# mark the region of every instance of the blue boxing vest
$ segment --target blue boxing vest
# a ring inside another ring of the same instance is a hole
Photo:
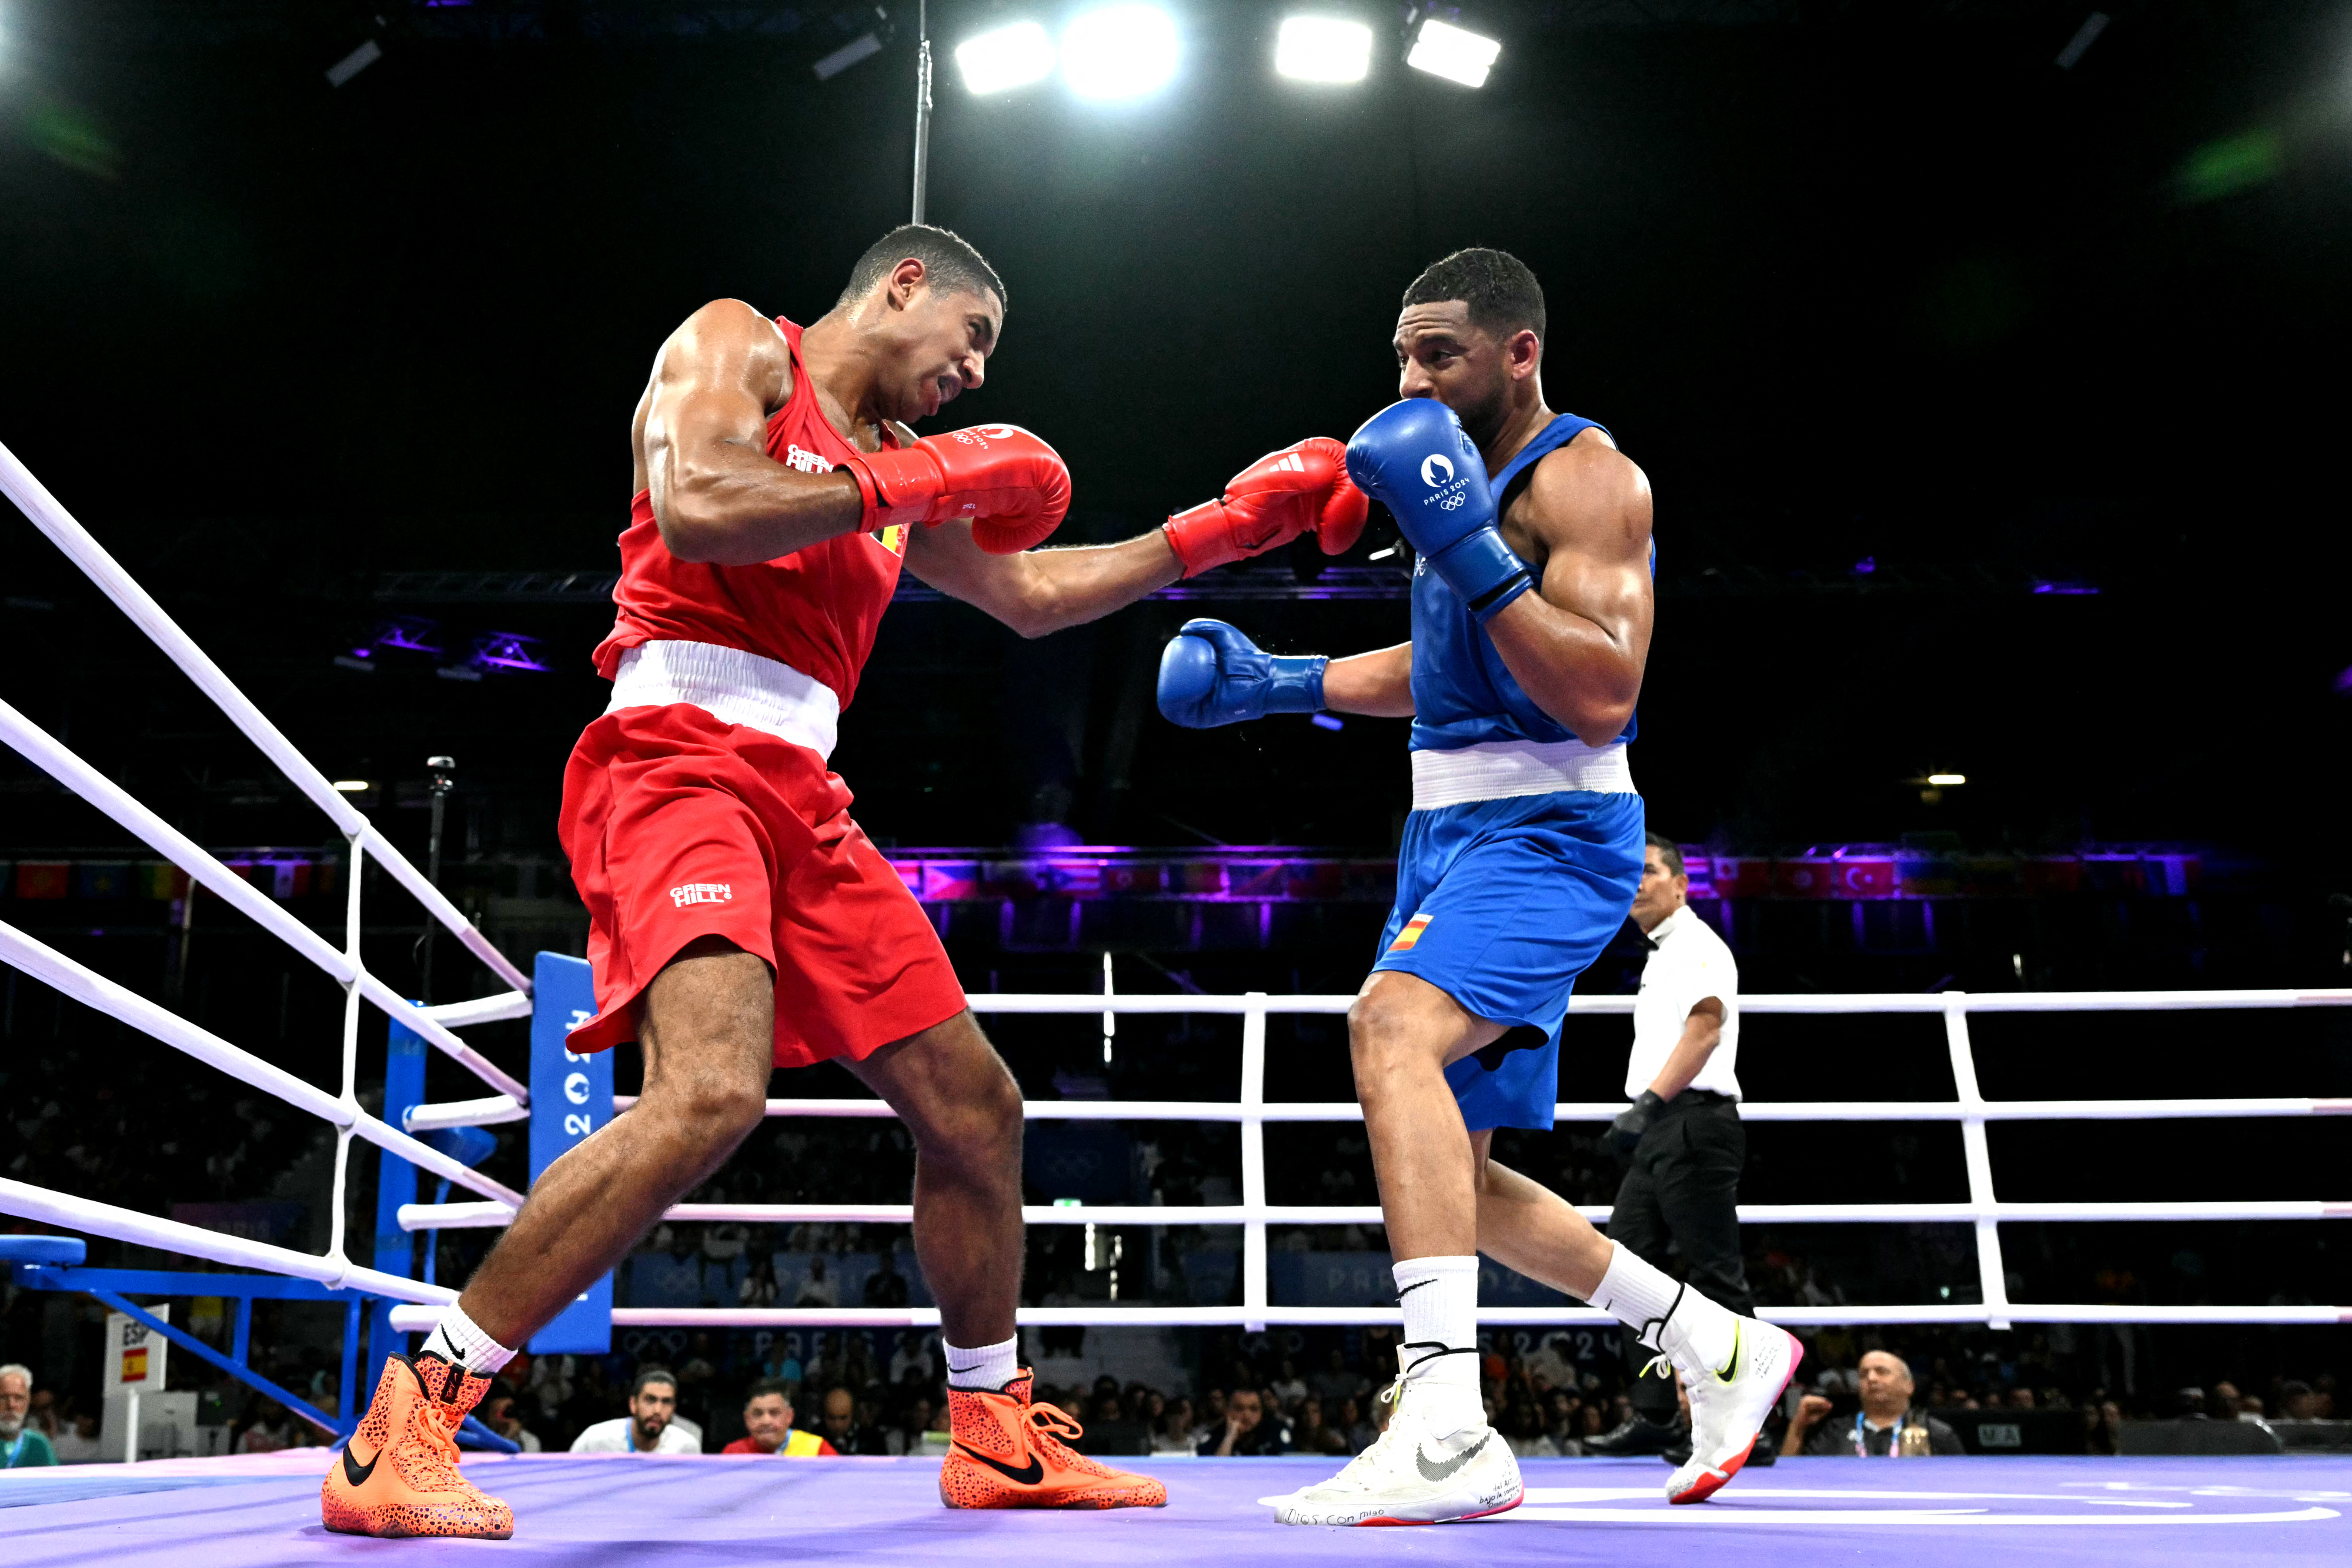
[[[1575,739],[1573,734],[1542,711],[1519,685],[1465,602],[1422,561],[1416,563],[1412,593],[1412,691],[1415,706],[1410,749],[1446,751],[1496,741],[1559,742]],[[1499,518],[1516,498],[1534,464],[1589,428],[1606,429],[1580,416],[1560,413],[1490,479]],[[1636,737],[1637,716],[1630,718],[1619,740],[1628,743]]]

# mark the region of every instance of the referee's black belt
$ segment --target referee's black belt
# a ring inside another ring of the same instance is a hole
[[[1693,1089],[1685,1089],[1659,1108],[1658,1115],[1664,1116],[1694,1110],[1706,1110],[1720,1107],[1737,1109],[1737,1098],[1714,1092]]]

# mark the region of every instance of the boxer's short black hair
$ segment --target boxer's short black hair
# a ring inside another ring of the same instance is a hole
[[[1000,277],[976,248],[952,231],[926,225],[908,224],[890,231],[870,246],[857,261],[838,302],[845,305],[867,293],[902,261],[910,257],[923,262],[931,287],[942,293],[993,291],[1001,306],[1009,307],[1009,296]]]
[[[1678,845],[1672,840],[1654,831],[1647,831],[1644,841],[1660,852],[1661,858],[1672,874],[1678,875],[1685,874],[1684,858]]]
[[[1547,317],[1542,288],[1529,267],[1510,254],[1488,247],[1460,250],[1430,266],[1406,290],[1402,303],[1406,307],[1458,300],[1465,302],[1472,323],[1503,340],[1523,329],[1533,330],[1540,341],[1547,337]]]

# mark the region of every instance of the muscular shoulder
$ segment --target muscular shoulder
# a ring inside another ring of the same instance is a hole
[[[708,382],[734,382],[759,392],[771,408],[781,406],[793,391],[790,347],[775,323],[744,301],[730,298],[711,301],[689,315],[664,346],[662,370],[667,378]]]
[[[1609,555],[1647,554],[1652,508],[1649,482],[1641,468],[1621,452],[1595,427],[1536,462],[1528,486],[1512,507],[1511,520],[1549,549],[1570,548]]]

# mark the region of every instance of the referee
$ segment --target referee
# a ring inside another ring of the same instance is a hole
[[[1735,959],[1724,941],[1686,905],[1688,882],[1678,846],[1654,831],[1646,835],[1643,873],[1630,912],[1650,946],[1633,1010],[1634,1034],[1624,1090],[1634,1103],[1616,1118],[1607,1137],[1627,1166],[1608,1226],[1609,1236],[1644,1260],[1668,1270],[1670,1243],[1688,1283],[1735,1313],[1752,1315],[1755,1306],[1745,1279],[1737,1214],[1737,1187],[1745,1160],[1745,1134],[1737,1112],[1738,977]],[[1629,1333],[1621,1336],[1632,1376],[1633,1417],[1590,1447],[1612,1455],[1672,1454],[1687,1450],[1672,1371],[1641,1375],[1648,1354]]]

